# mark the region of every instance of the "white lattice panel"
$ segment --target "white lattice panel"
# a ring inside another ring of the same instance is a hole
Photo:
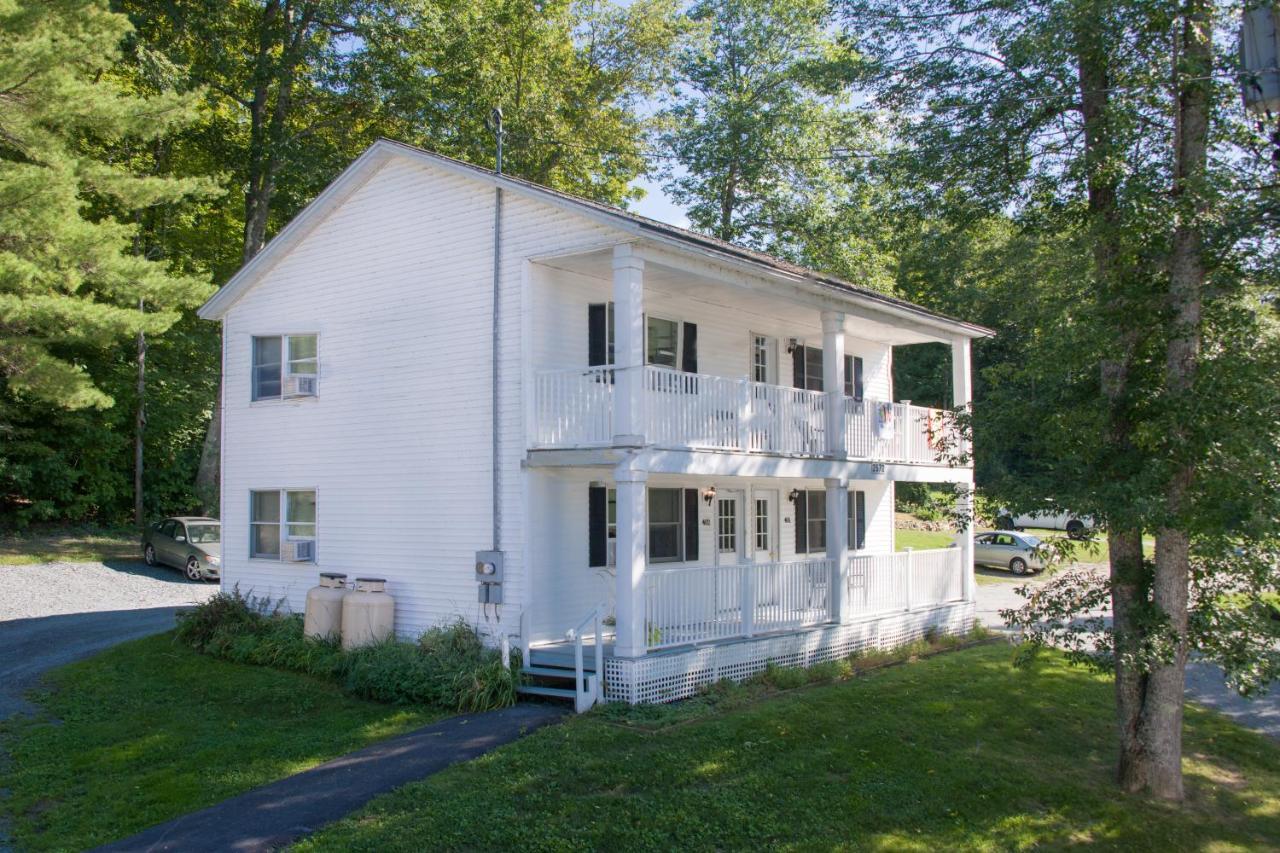
[[[824,626],[803,631],[654,654],[638,659],[610,658],[605,663],[607,700],[636,704],[668,702],[692,696],[701,688],[723,679],[742,681],[765,669],[770,663],[783,667],[804,667],[845,657],[866,649],[887,649],[921,639],[930,628],[953,634],[965,633],[972,628],[974,617],[973,604],[963,602],[922,612],[895,614],[841,626]]]

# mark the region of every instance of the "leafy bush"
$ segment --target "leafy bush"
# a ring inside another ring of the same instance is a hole
[[[220,594],[180,616],[176,639],[204,653],[233,662],[279,668],[341,682],[346,691],[356,696],[386,703],[428,705],[472,712],[514,705],[519,667],[504,667],[499,651],[487,648],[478,632],[463,621],[426,631],[415,644],[394,639],[347,652],[336,641],[305,638],[302,616],[283,613],[279,604],[241,595],[238,589]]]

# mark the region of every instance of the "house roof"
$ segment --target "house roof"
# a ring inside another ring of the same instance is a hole
[[[379,138],[364,152],[198,310],[199,317],[218,320],[231,305],[291,249],[328,213],[354,192],[379,167],[396,154],[427,161],[456,172],[463,172],[500,187],[575,209],[609,221],[636,236],[652,239],[674,248],[736,261],[805,282],[833,293],[943,325],[962,337],[987,337],[995,334],[991,329],[926,309],[912,303],[773,256],[687,229],[681,228],[594,200],[571,194],[397,141]]]

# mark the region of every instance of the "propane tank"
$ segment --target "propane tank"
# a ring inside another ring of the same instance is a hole
[[[304,623],[304,634],[308,637],[318,639],[336,639],[340,633],[342,618],[342,603],[349,592],[346,586],[346,575],[341,573],[323,572],[320,576],[319,585],[310,589],[306,596]]]
[[[394,599],[385,592],[386,579],[372,578],[357,578],[355,591],[347,594],[342,603],[342,647],[348,650],[373,644],[390,638],[394,630]]]

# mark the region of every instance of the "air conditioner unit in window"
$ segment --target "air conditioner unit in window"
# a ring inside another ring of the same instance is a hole
[[[284,396],[293,397],[315,396],[317,392],[317,378],[313,375],[290,375],[285,377],[284,388]]]
[[[286,562],[313,562],[315,558],[315,541],[311,539],[297,539],[285,541],[283,549],[283,557]]]

